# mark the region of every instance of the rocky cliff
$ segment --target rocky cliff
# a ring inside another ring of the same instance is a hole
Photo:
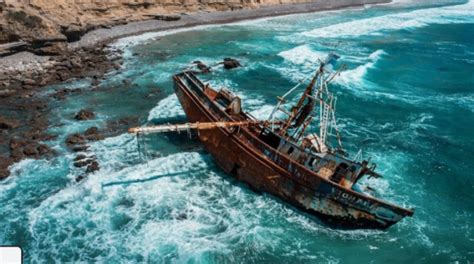
[[[76,41],[85,33],[94,29],[108,27],[129,22],[157,18],[158,15],[177,14],[184,12],[216,11],[257,8],[261,6],[288,3],[297,3],[310,2],[307,0],[0,0],[0,44],[21,41],[27,42],[23,47],[38,54],[59,54],[66,48],[66,42]]]

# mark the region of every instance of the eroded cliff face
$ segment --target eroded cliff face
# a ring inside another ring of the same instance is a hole
[[[307,0],[0,0],[0,30],[0,44],[16,41],[24,41],[28,43],[28,49],[38,54],[55,54],[60,53],[66,48],[66,42],[76,41],[86,32],[97,28],[108,27],[129,22],[150,19],[159,14],[178,14],[184,12],[233,10],[251,8],[257,8],[261,6],[288,3],[298,3],[311,2]]]

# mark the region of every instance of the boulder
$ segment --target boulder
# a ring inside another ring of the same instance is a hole
[[[66,138],[66,144],[69,146],[78,145],[82,145],[86,143],[86,139],[83,135],[76,133],[71,135]]]
[[[90,148],[86,145],[81,145],[83,146],[76,146],[72,147],[72,151],[76,152],[80,152],[88,150]]]
[[[87,135],[91,135],[98,134],[99,133],[99,129],[96,127],[92,127],[88,128],[84,133],[87,137]]]
[[[87,168],[86,171],[86,173],[90,173],[100,170],[100,167],[97,161],[93,161]]]
[[[80,175],[77,177],[76,177],[75,181],[78,182],[82,181],[84,178],[85,180],[86,174],[82,174]]]
[[[81,121],[84,120],[89,120],[94,118],[95,116],[95,115],[92,111],[83,109],[84,110],[81,110],[76,114],[74,118]]]
[[[74,159],[74,161],[79,161],[83,160],[87,158],[87,156],[83,154],[81,154],[77,155]]]
[[[77,24],[68,24],[70,25],[61,26],[61,33],[65,35],[67,39],[68,42],[74,42],[80,40],[82,36],[86,33],[87,28]]]
[[[105,137],[99,133],[99,129],[96,127],[92,127],[88,129],[87,129],[84,134],[86,138],[90,141],[96,141],[104,139]]]
[[[24,85],[32,86],[36,85],[36,81],[32,79],[27,78],[23,80],[22,83]]]
[[[224,58],[223,64],[225,69],[232,69],[234,68],[241,67],[241,64],[236,59],[228,58]]]
[[[54,154],[54,152],[51,148],[44,144],[38,144],[37,148],[39,155],[43,155]]]
[[[92,164],[93,160],[89,159],[82,159],[84,160],[80,160],[73,163],[74,166],[79,168],[87,166],[91,164]]]
[[[0,156],[0,180],[9,176],[10,174],[8,168],[13,162],[14,161],[10,158],[4,157],[5,156]]]
[[[195,61],[192,63],[196,64],[197,68],[203,73],[209,73],[211,70],[212,69],[205,64],[200,61]]]

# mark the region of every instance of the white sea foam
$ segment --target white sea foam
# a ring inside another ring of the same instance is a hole
[[[206,29],[214,27],[218,27],[221,25],[201,25],[199,26],[167,30],[156,32],[145,33],[140,35],[136,36],[127,37],[119,39],[111,44],[109,46],[113,47],[122,49],[127,47],[140,44],[160,37],[179,33]]]
[[[185,114],[182,108],[176,95],[174,93],[158,102],[157,106],[154,107],[150,112],[148,117],[148,121],[151,121],[155,119],[169,118],[172,117],[184,116]]]
[[[363,84],[363,80],[369,69],[375,67],[376,62],[380,60],[382,56],[388,54],[382,50],[377,50],[369,55],[365,64],[360,65],[353,69],[344,71],[334,80],[345,85],[352,85],[350,86],[358,85],[359,87]]]
[[[314,51],[309,45],[302,45],[286,51],[284,51],[279,53],[278,55],[282,57],[286,60],[294,64],[302,64],[309,63],[313,65],[318,62],[318,59],[324,59],[327,55],[327,53],[323,52]]]
[[[269,105],[264,105],[250,112],[250,114],[260,120],[263,120],[268,118],[274,109],[275,106]]]
[[[356,20],[336,24],[325,27],[315,29],[301,33],[305,36],[321,38],[332,38],[351,37],[365,35],[379,35],[386,31],[390,31],[402,29],[419,28],[434,23],[463,23],[474,18],[474,7],[473,0],[465,4],[454,6],[421,9],[413,11],[368,18]]]
[[[303,45],[292,49],[281,52],[278,54],[286,60],[297,65],[302,65],[302,68],[298,69],[293,69],[286,67],[275,67],[274,69],[280,72],[283,76],[291,78],[294,81],[300,81],[306,78],[312,71],[316,62],[320,59],[324,59],[327,55],[327,53],[314,51],[309,45]],[[355,87],[353,86],[361,87],[364,82],[364,77],[371,68],[374,68],[376,63],[387,53],[382,50],[376,50],[367,57],[363,57],[349,56],[351,60],[362,64],[353,69],[343,71],[335,80],[337,82],[346,86]],[[347,56],[343,56],[344,59]]]
[[[165,177],[158,180],[127,186],[126,184],[102,188],[102,184],[112,181],[119,182],[139,179],[143,180],[154,176],[182,172],[186,175],[186,171],[206,168],[206,163],[199,153],[180,153],[170,156],[156,159],[143,164],[132,166],[116,171],[106,168],[88,177],[81,185],[73,185],[47,198],[35,209],[29,212],[30,232],[38,248],[45,248],[36,253],[40,259],[46,255],[61,256],[68,253],[63,250],[74,246],[74,241],[83,241],[80,243],[87,243],[86,248],[96,248],[107,256],[113,256],[112,250],[123,247],[115,242],[119,240],[126,244],[131,240],[135,241],[134,237],[129,237],[126,230],[117,230],[116,225],[124,224],[119,219],[123,218],[129,223],[130,228],[140,232],[152,224],[155,220],[143,220],[153,213],[153,207],[163,208],[163,204],[172,207],[169,202],[174,203],[173,199],[168,200],[178,194],[180,202],[186,202],[182,198],[186,197],[187,190],[185,185],[192,183],[192,175],[188,180],[186,177],[178,178]],[[169,223],[165,220],[165,225],[161,225],[160,230],[169,234],[170,230],[166,228]],[[136,244],[143,244],[143,239],[151,230],[146,230]],[[125,208],[119,204],[124,200],[130,200],[131,205]],[[182,233],[180,237],[184,236],[187,230],[178,228]],[[67,237],[65,245],[61,243],[63,236]],[[121,235],[125,235],[125,240],[119,239]],[[141,212],[150,208],[150,212]],[[86,228],[92,224],[94,228]],[[40,245],[48,245],[47,249]],[[175,222],[171,218],[168,222]],[[174,237],[161,235],[160,237]],[[160,222],[160,218],[155,221]],[[131,249],[127,248],[127,252]]]

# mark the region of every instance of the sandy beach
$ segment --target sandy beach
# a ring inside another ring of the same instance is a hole
[[[332,10],[348,8],[359,8],[366,5],[390,3],[392,0],[349,0],[323,1],[319,0],[310,3],[302,4],[287,4],[261,7],[256,9],[249,9],[229,11],[185,13],[181,15],[181,19],[177,21],[170,21],[152,20],[129,23],[125,25],[121,25],[108,29],[97,29],[86,34],[78,41],[70,44],[69,47],[73,49],[81,47],[90,47],[102,43],[129,36],[142,34],[147,32],[160,31],[179,28],[190,27],[199,25],[222,24],[267,17],[278,16],[293,14]]]

